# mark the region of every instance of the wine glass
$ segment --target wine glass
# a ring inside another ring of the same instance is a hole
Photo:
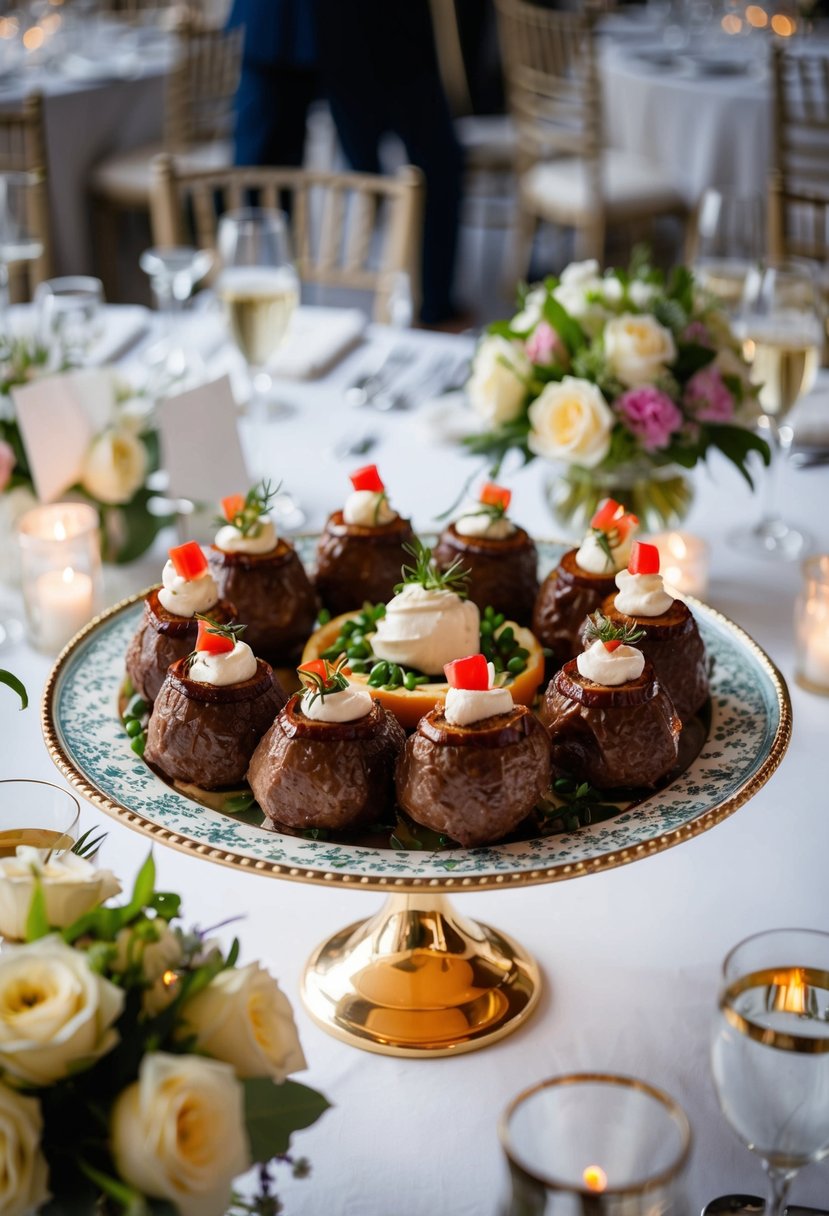
[[[725,311],[733,316],[738,311],[749,269],[758,264],[763,255],[765,231],[763,198],[759,193],[743,194],[730,190],[707,189],[702,195],[697,210],[693,243],[692,267],[698,284],[720,300]]]
[[[100,337],[98,322],[104,298],[102,282],[97,278],[79,275],[56,278],[39,283],[33,296],[37,312],[37,330],[39,339],[48,350],[53,365],[66,361],[73,365],[82,363],[96,339]]]
[[[634,1078],[612,1074],[588,1073],[553,1077],[521,1093],[509,1104],[500,1121],[499,1134],[509,1167],[512,1193],[500,1216],[621,1216],[681,1216],[685,1211],[681,1178],[690,1151],[691,1135],[687,1117],[675,1101],[658,1088]]]
[[[272,380],[265,368],[283,341],[299,297],[299,280],[292,262],[286,215],[276,210],[250,207],[225,214],[220,220],[217,242],[221,268],[216,289],[225,306],[231,336],[247,363],[252,383],[252,393],[248,405],[249,412],[262,418],[285,416],[292,411],[289,406],[271,400]]]
[[[729,539],[740,548],[756,555],[782,560],[794,560],[801,555],[810,538],[783,519],[777,506],[776,474],[788,455],[794,432],[785,419],[800,397],[811,389],[817,375],[823,343],[823,316],[819,287],[808,262],[784,261],[777,264],[749,269],[734,329],[743,344],[743,353],[752,366],[752,380],[759,388],[759,401],[772,453],[772,464],[765,480],[765,500],[762,517],[756,525],[733,533]]]
[[[210,271],[214,259],[210,251],[187,246],[153,247],[144,251],[139,258],[140,268],[149,276],[157,313],[154,338],[144,354],[151,371],[149,389],[152,394],[161,394],[173,386],[181,390],[204,379],[204,360],[184,345],[182,315],[187,309],[195,287]]]
[[[40,256],[43,250],[42,241],[31,233],[28,218],[30,194],[38,179],[35,173],[11,171],[0,173],[0,321],[7,323],[7,311],[9,303],[9,264],[35,260]]]
[[[50,783],[32,779],[5,779],[0,781],[0,858],[14,856],[18,847],[27,846],[48,850],[49,854],[71,850],[77,837],[80,808],[74,796],[67,791]]]
[[[783,1216],[790,1184],[801,1167],[829,1156],[829,934],[817,930],[788,929],[763,932],[742,941],[726,957],[712,1044],[712,1071],[720,1105],[728,1122],[745,1144],[761,1158],[767,1173],[768,1194],[764,1216]]]

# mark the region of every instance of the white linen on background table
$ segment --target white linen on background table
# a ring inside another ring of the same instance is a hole
[[[182,892],[188,919],[205,927],[238,911],[246,918],[233,930],[241,936],[243,959],[263,958],[295,1004],[309,1069],[303,1079],[325,1091],[335,1106],[315,1128],[295,1139],[294,1149],[314,1162],[310,1180],[281,1179],[281,1193],[290,1216],[495,1216],[506,1178],[495,1131],[499,1112],[518,1090],[552,1073],[596,1067],[636,1074],[666,1088],[686,1106],[697,1137],[687,1187],[693,1216],[708,1199],[726,1192],[763,1193],[762,1167],[733,1137],[718,1109],[708,1074],[707,1044],[721,958],[743,935],[777,925],[829,926],[827,768],[825,759],[829,703],[791,685],[796,730],[783,767],[750,803],[712,831],[655,857],[574,882],[452,897],[460,913],[495,925],[521,942],[543,967],[545,986],[541,1007],[523,1030],[486,1050],[452,1059],[410,1061],[370,1055],[341,1044],[315,1027],[299,1005],[298,990],[304,961],[318,941],[380,907],[381,895],[283,882],[238,872],[163,848],[155,848],[161,886]],[[417,349],[419,369],[444,350],[461,355],[473,348],[467,339],[371,329],[368,342],[317,383],[280,383],[280,393],[297,408],[294,415],[263,428],[245,419],[242,437],[251,456],[266,450],[274,476],[299,497],[315,530],[348,491],[347,472],[366,458],[343,462],[332,455],[335,442],[348,433],[370,432],[379,438],[373,453],[394,505],[425,531],[476,465],[449,444],[436,444],[411,412],[381,416],[345,405],[342,389],[401,340]],[[800,577],[796,566],[774,566],[732,552],[722,539],[727,528],[754,520],[760,505],[725,461],[714,459],[694,477],[698,494],[686,527],[708,538],[713,554],[709,602],[740,623],[769,653],[791,683],[793,672],[792,608]],[[63,784],[43,746],[36,707],[20,714],[7,696],[0,699],[0,776],[37,777]],[[829,552],[829,469],[783,473],[780,498],[794,519],[811,527],[818,549]],[[548,471],[539,461],[521,470],[510,460],[500,478],[513,489],[512,516],[537,536],[554,534],[542,491]],[[81,825],[103,824],[109,834],[100,859],[128,882],[149,847],[145,839],[85,806]],[[1,657],[27,681],[35,704],[51,663],[23,645]],[[792,1201],[827,1207],[829,1164],[805,1170],[794,1184]],[[154,556],[109,579],[110,597],[158,577],[164,545]],[[215,361],[238,367],[236,355],[226,348]]]

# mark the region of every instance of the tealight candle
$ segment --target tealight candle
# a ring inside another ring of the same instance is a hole
[[[709,547],[703,539],[693,534],[673,531],[649,537],[649,541],[658,548],[660,556],[660,568],[667,591],[680,597],[687,594],[703,599],[708,589],[709,569]]]
[[[829,695],[829,555],[820,555],[808,558],[803,564],[803,586],[795,606],[796,675],[797,682],[809,691]]]
[[[56,653],[92,618],[98,607],[101,572],[97,511],[86,503],[64,503],[37,507],[26,513],[18,522],[23,593],[31,640],[34,645],[49,653]]]

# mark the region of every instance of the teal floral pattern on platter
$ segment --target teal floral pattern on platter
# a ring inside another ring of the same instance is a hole
[[[144,606],[138,601],[106,615],[69,649],[47,691],[46,717],[51,719],[55,760],[71,780],[82,779],[107,802],[131,812],[153,825],[184,839],[174,842],[206,852],[218,850],[216,859],[319,882],[325,874],[366,887],[391,885],[480,886],[566,877],[649,854],[718,821],[717,809],[744,801],[769,777],[786,748],[790,726],[787,692],[781,678],[761,650],[738,628],[705,605],[693,604],[711,664],[711,729],[701,752],[687,770],[668,787],[602,823],[561,834],[478,849],[456,849],[437,852],[384,849],[309,840],[261,829],[202,806],[162,782],[131,749],[118,715],[118,694],[124,675],[124,654]],[[565,546],[539,542],[541,574],[554,567]]]

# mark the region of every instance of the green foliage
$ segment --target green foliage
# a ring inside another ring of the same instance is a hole
[[[739,426],[709,423],[704,427],[704,434],[708,444],[717,448],[735,465],[752,489],[754,485],[747,463],[750,453],[756,453],[767,468],[771,461],[771,453],[768,443],[754,432]]]
[[[20,709],[26,709],[28,705],[28,695],[25,687],[21,681],[9,671],[0,668],[0,683],[8,687],[17,693],[21,703]]]
[[[572,357],[587,345],[588,339],[581,326],[552,295],[548,294],[543,306],[543,316],[550,326],[556,331]]]
[[[265,1077],[244,1080],[245,1116],[249,1134],[253,1161],[265,1162],[276,1156],[288,1152],[292,1132],[311,1126],[331,1105],[320,1093],[288,1079],[278,1086]]]
[[[135,560],[149,548],[159,531],[173,522],[173,516],[152,514],[148,508],[153,492],[142,486],[128,503],[119,505],[99,504],[89,499],[99,509],[102,527],[102,553],[104,560],[118,564],[126,564]]]
[[[50,928],[47,914],[45,897],[41,882],[36,878],[34,886],[34,892],[27,916],[25,941],[30,942],[39,939],[48,935]]]
[[[713,362],[716,356],[716,351],[707,346],[695,343],[682,343],[678,345],[677,357],[673,365],[673,373],[677,381],[684,384],[696,373]]]
[[[395,593],[399,593],[406,585],[413,584],[419,585],[428,590],[448,590],[460,595],[465,595],[470,571],[463,569],[461,559],[455,559],[446,570],[439,569],[434,561],[431,549],[416,537],[411,543],[404,543],[403,548],[414,560],[415,565],[404,565],[401,571],[402,581],[395,586]]]

